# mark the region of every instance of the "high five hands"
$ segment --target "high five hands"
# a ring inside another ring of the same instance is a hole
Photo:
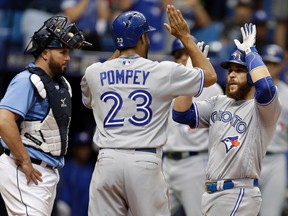
[[[180,39],[182,37],[189,36],[190,38],[190,30],[186,21],[183,17],[181,12],[172,5],[167,5],[167,10],[166,8],[167,14],[167,15],[170,25],[166,23],[163,24],[170,33],[171,34]]]

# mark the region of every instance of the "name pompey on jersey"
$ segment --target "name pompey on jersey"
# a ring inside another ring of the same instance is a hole
[[[145,85],[147,79],[150,73],[151,72],[140,70],[122,69],[124,70],[110,70],[102,72],[100,72],[100,76],[101,84],[102,86],[106,85],[121,84],[130,84]]]

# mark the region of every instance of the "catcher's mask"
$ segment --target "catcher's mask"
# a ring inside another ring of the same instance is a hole
[[[26,48],[24,52],[26,54],[32,54],[36,58],[42,53],[44,49],[49,48],[60,48],[79,49],[83,46],[91,46],[92,44],[86,41],[81,31],[79,31],[75,23],[72,23],[66,26],[67,22],[67,18],[63,16],[58,15],[52,17],[45,21],[43,26],[39,30],[35,32]],[[32,47],[30,46],[32,42]]]

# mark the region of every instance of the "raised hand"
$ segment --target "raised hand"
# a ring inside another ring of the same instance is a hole
[[[238,39],[234,39],[234,42],[238,49],[245,52],[252,47],[255,47],[256,37],[256,26],[251,23],[249,24],[246,23],[240,30],[241,30],[243,40],[242,44]]]
[[[170,33],[171,34],[180,39],[181,37],[185,37],[186,36],[190,37],[190,30],[187,24],[187,23],[183,17],[181,12],[172,5],[167,5],[167,10],[166,8],[167,14],[167,16],[169,20],[170,25],[166,23],[163,24]]]

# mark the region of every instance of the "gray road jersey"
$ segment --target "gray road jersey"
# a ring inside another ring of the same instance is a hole
[[[192,129],[187,125],[176,123],[172,118],[172,111],[170,113],[168,124],[168,129],[167,133],[168,133],[167,141],[163,148],[165,152],[166,151],[208,151],[208,128]],[[203,91],[199,97],[193,99],[193,101],[200,101],[211,98],[213,96],[219,95],[223,95],[223,91],[221,87],[217,83],[207,88],[204,88]]]
[[[255,178],[259,178],[261,169],[261,162],[265,154],[272,137],[275,130],[277,120],[281,111],[281,106],[279,102],[277,94],[268,105],[258,105],[254,99],[237,101],[224,95],[216,96],[206,101],[195,102],[199,116],[199,127],[209,127],[209,158],[206,179],[212,181],[230,179]]]
[[[157,147],[161,146],[166,142],[167,136],[166,132],[167,128],[167,123],[171,102],[174,98],[180,95],[197,95],[202,92],[204,79],[204,72],[200,69],[192,68],[188,68],[182,65],[167,61],[159,62],[149,60],[135,55],[134,58],[126,58],[122,57],[102,63],[95,63],[88,67],[82,80],[82,86],[87,85],[90,90],[90,105],[92,106],[97,128],[94,140],[98,146],[106,148],[138,148]]]
[[[282,109],[276,128],[275,133],[270,144],[269,144],[267,152],[274,153],[283,153],[287,151],[288,149],[288,126],[287,128],[288,122],[288,97],[287,99],[288,93],[288,85],[281,81],[279,81],[277,85],[279,98],[282,108]]]

